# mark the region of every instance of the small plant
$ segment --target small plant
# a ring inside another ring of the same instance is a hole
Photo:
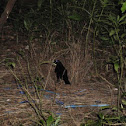
[[[36,120],[32,120],[39,126],[56,126],[58,125],[60,121],[60,117],[54,118],[54,115],[48,112],[45,112],[43,109],[43,99],[44,91],[41,90],[44,90],[46,85],[44,79],[42,71],[41,74],[39,70],[40,65],[47,63],[51,63],[46,61],[45,62],[39,63],[37,65],[36,61],[35,60],[31,58],[31,55],[27,55],[24,51],[19,51],[18,54],[17,58],[16,63],[11,59],[5,59],[4,63],[5,63],[6,66],[10,71],[14,77],[16,81],[18,86],[19,86],[19,90],[21,90],[21,92],[25,97],[26,100],[29,105],[34,111],[34,112],[36,115],[37,119]],[[14,69],[18,68],[20,70],[20,74]],[[26,63],[22,65],[21,60],[22,60]],[[34,64],[36,63],[36,65],[33,65],[34,62]],[[23,66],[27,66],[25,67]],[[30,62],[31,61],[33,62]]]
[[[111,57],[116,57],[116,60],[112,61],[113,66],[115,71],[117,75],[118,85],[118,108],[120,108],[120,105],[122,90],[124,88],[123,83],[124,71],[125,67],[124,63],[125,53],[124,49],[126,45],[125,37],[126,38],[125,30],[126,20],[125,22],[126,16],[124,13],[123,15],[123,11],[124,12],[126,8],[124,7],[125,3],[124,2],[122,8],[119,8],[122,10],[122,16],[121,16],[117,14],[113,11],[110,11],[109,14],[105,14],[109,12],[107,12],[104,14],[100,15],[100,17],[97,21],[97,26],[100,25],[101,27],[97,27],[100,29],[98,29],[101,33],[100,32],[99,37],[104,43],[102,44],[106,44],[106,47],[109,46],[113,48],[114,53],[111,53]],[[103,46],[100,48],[104,48]],[[109,4],[109,3],[110,2],[106,3]],[[107,6],[104,7],[107,8]],[[102,26],[101,25],[99,24],[102,24]]]
[[[39,124],[37,125],[40,126],[58,126],[58,125],[60,121],[60,116],[55,119],[51,114],[47,119],[46,122],[44,120],[40,120]]]
[[[91,119],[85,119],[86,123],[80,125],[83,126],[104,126],[117,125],[121,125],[119,126],[123,125],[122,126],[126,124],[126,116],[120,114],[119,116],[116,111],[118,109],[116,108],[111,108],[113,109],[109,108],[104,108],[98,113],[94,115],[96,116],[95,119],[96,117],[98,118],[93,120]],[[110,109],[110,112],[106,114],[103,113],[102,110],[107,111],[107,109]]]

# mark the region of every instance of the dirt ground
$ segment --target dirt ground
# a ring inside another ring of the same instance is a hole
[[[83,122],[85,122],[84,118],[87,117],[91,116],[91,113],[100,110],[101,106],[112,106],[116,105],[117,90],[105,81],[99,81],[95,79],[93,80],[85,81],[81,83],[74,85],[73,84],[69,85],[65,85],[64,83],[56,84],[56,86],[47,86],[45,90],[40,90],[45,93],[44,94],[43,101],[43,109],[53,112],[57,116],[61,115],[61,126],[78,126]],[[21,125],[26,126],[31,126],[35,125],[35,115],[32,108],[29,105],[26,98],[19,85],[15,82],[14,78],[10,72],[10,70],[4,65],[2,61],[7,58],[14,58],[15,56],[14,50],[15,51],[24,46],[26,46],[25,41],[25,39],[23,44],[15,44],[15,36],[17,35],[11,34],[6,32],[6,34],[3,34],[0,39],[1,43],[0,48],[0,63],[1,61],[0,68],[0,125],[3,126],[17,126]],[[28,89],[32,92],[32,86]],[[22,39],[19,40],[22,41]]]
[[[100,109],[100,106],[98,108],[97,105],[104,105],[104,104],[115,105],[116,101],[114,96],[108,87],[107,89],[104,83],[87,83],[85,84],[77,87],[73,86],[66,86],[62,85],[58,87],[56,93],[55,98],[54,100],[54,95],[55,91],[51,90],[46,90],[44,95],[43,104],[43,105],[46,110],[50,110],[52,112],[57,115],[60,115],[63,120],[64,125],[67,126],[77,125],[79,126],[81,122],[83,122],[84,117],[88,117],[90,114],[90,112],[96,111]],[[0,94],[0,115],[1,125],[4,126],[6,125],[9,126],[19,125],[20,123],[26,126],[32,125],[33,122],[32,122],[34,115],[32,111],[33,111],[27,102],[23,95],[25,95],[21,92],[20,88],[18,88],[16,84],[12,83],[13,84],[1,84],[0,89],[1,93]],[[70,105],[76,105],[75,108],[70,108],[69,109]],[[84,105],[80,108],[79,105]],[[94,106],[92,105],[96,105],[96,107]],[[96,87],[99,86],[98,88]]]

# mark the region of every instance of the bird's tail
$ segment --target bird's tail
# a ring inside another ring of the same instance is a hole
[[[69,80],[64,80],[65,82],[65,84],[71,84]]]

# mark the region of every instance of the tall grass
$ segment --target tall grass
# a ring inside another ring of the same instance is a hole
[[[73,85],[77,85],[82,84],[87,77],[89,74],[90,76],[91,68],[93,67],[92,58],[91,60],[91,56],[90,54],[86,54],[85,57],[81,48],[82,47],[81,44],[82,42],[80,40],[76,43],[73,39],[73,41],[69,46],[69,52],[70,50],[69,54],[70,58],[69,57],[70,67],[70,75],[71,81]]]

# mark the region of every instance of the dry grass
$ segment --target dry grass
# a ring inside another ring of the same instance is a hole
[[[26,94],[22,95],[19,92],[21,89],[17,89],[17,85],[13,84],[7,85],[13,89],[5,90],[4,84],[0,87],[2,91],[2,95],[0,95],[1,100],[0,113],[0,118],[1,120],[0,124],[4,126],[15,126],[21,124],[26,125],[34,125],[33,119],[35,121],[40,120],[39,116],[43,115],[47,117],[45,110],[53,112],[55,114],[60,113],[62,118],[61,122],[66,126],[79,126],[83,122],[85,117],[91,116],[90,113],[94,111],[98,111],[98,107],[95,108],[89,107],[78,108],[72,109],[73,108],[65,109],[65,106],[70,105],[87,105],[98,104],[95,102],[99,101],[103,104],[115,104],[116,99],[112,93],[111,89],[107,87],[105,82],[100,82],[96,81],[94,82],[90,81],[93,64],[90,54],[88,54],[84,57],[82,49],[81,41],[75,42],[74,39],[72,43],[66,42],[61,42],[66,46],[62,47],[58,45],[51,45],[51,41],[47,43],[41,47],[33,44],[29,55],[29,50],[25,50],[26,54],[25,58],[29,60],[26,62],[20,57],[16,67],[14,73],[20,80],[23,87],[22,90],[26,92]],[[54,59],[59,59],[64,65],[67,68],[69,77],[72,85],[66,85],[62,82],[59,84],[56,83],[56,77],[54,71],[54,66],[50,63],[44,64],[40,64],[45,61],[53,62]],[[25,100],[31,101],[32,107],[38,110],[36,111],[41,115],[37,116],[35,115],[35,111],[30,107],[28,103],[19,103]],[[46,89],[47,90],[52,91],[60,95],[53,94],[49,92],[43,91],[35,90],[34,86]],[[44,77],[44,80],[39,81],[34,84],[35,77]],[[61,101],[65,104],[59,105],[56,101]],[[36,101],[35,104],[32,100]],[[27,88],[31,86],[33,88]],[[7,76],[11,76],[10,74]],[[30,73],[30,80],[29,78]],[[41,114],[40,109],[42,112]]]
[[[82,48],[80,42],[77,43],[73,42],[69,47],[70,55],[69,53],[70,59],[69,58],[70,66],[70,74],[71,80],[74,85],[82,84],[84,81],[86,76],[86,79],[89,74],[93,65],[93,63],[91,59],[90,54],[88,54],[84,57],[83,51],[80,49]]]

